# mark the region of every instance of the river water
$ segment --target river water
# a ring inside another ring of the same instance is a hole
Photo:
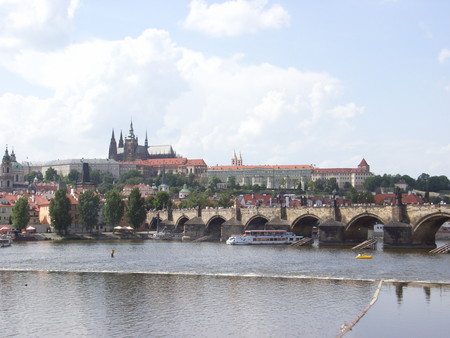
[[[58,242],[54,241],[18,244],[0,250],[0,315],[3,321],[2,336],[52,337],[71,336],[122,337],[227,337],[334,337],[338,335],[343,324],[351,322],[370,302],[380,279],[385,280],[377,302],[345,337],[406,337],[423,336],[448,337],[446,321],[450,313],[450,255],[431,255],[423,251],[372,251],[373,260],[357,260],[352,250],[340,248],[295,248],[283,246],[232,246],[216,243],[186,243],[148,240],[144,241],[92,241]],[[114,259],[109,253],[115,249]]]

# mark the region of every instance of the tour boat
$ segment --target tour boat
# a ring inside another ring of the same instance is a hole
[[[372,259],[372,256],[370,255],[363,254],[359,254],[354,258],[359,259]]]
[[[1,236],[0,237],[0,247],[6,247],[11,246],[12,242],[12,240],[11,236],[7,235],[3,235]]]
[[[250,244],[254,245],[271,244],[290,244],[295,242],[303,238],[303,236],[299,236],[285,230],[247,230],[244,234],[236,235],[232,235],[226,242],[226,244],[235,245],[243,245]]]

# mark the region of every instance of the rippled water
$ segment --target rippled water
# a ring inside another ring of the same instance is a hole
[[[248,337],[291,336],[320,337],[337,336],[341,325],[352,320],[371,300],[378,279],[450,283],[450,255],[432,255],[417,252],[375,251],[373,260],[355,260],[355,253],[347,249],[310,248],[235,246],[213,243],[184,243],[159,241],[115,242],[46,242],[19,244],[0,250],[1,265],[0,270],[1,318],[8,318],[8,325],[1,331],[7,336],[135,336],[197,336],[208,337],[229,336]],[[364,326],[371,326],[369,320],[356,326],[365,334],[358,335],[355,327],[353,336],[366,336]],[[390,299],[385,295],[396,294],[390,287],[383,287],[381,299]],[[377,302],[381,308],[393,308],[389,303]],[[111,248],[115,250],[115,258],[110,257]],[[432,296],[433,304],[438,304],[437,297]],[[448,297],[448,288],[442,294]],[[405,295],[405,300],[415,298]]]

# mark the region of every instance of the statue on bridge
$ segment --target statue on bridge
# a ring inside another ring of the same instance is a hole
[[[402,202],[402,192],[401,188],[397,187],[395,192],[396,194],[396,205],[399,206],[403,205]]]

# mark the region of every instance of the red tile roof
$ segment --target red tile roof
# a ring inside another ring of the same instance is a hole
[[[264,169],[313,169],[315,168],[309,165],[255,165],[235,166],[231,165],[229,166],[217,166],[209,167],[208,170],[235,170],[256,169],[261,168]]]
[[[177,158],[165,158],[161,159],[152,159],[142,160],[127,162],[122,163],[129,164],[148,166],[168,166],[172,167],[177,166],[207,166],[203,159],[197,159]]]
[[[393,194],[376,194],[374,197],[374,202],[377,204],[383,204],[385,203],[392,204],[396,203],[396,195],[392,193]],[[403,193],[402,196],[402,203],[407,204],[419,204],[423,203],[423,199],[420,197],[416,195]]]

